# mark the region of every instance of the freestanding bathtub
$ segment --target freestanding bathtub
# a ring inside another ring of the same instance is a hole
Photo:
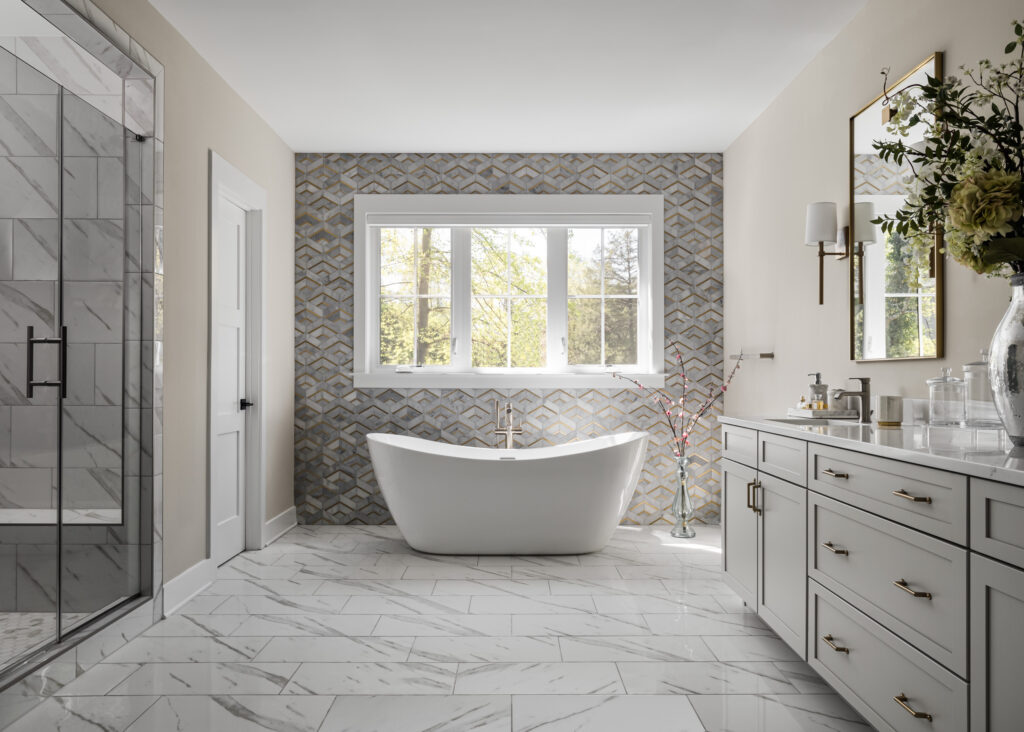
[[[417,551],[442,554],[572,554],[598,551],[605,546],[627,508],[637,484],[646,454],[648,432],[630,432],[548,447],[517,449],[483,448],[451,445],[408,436],[374,433],[367,436],[372,463],[381,492],[405,540]]]

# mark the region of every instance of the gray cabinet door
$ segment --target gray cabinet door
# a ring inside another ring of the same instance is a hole
[[[1024,617],[1024,572],[972,552],[970,559],[971,581],[971,650],[970,654],[971,732],[997,732],[1021,729],[1022,719],[1020,708],[1023,685],[1020,673],[1021,660],[1024,656],[1024,636],[1021,632],[1021,624]]]
[[[757,599],[758,537],[757,515],[749,505],[753,487],[757,477],[756,470],[724,458],[720,463],[722,492],[723,528],[723,567],[727,582],[750,607],[755,608]]]
[[[756,492],[756,504],[760,511],[760,570],[757,612],[803,659],[806,655],[806,580],[807,572],[806,517],[807,495],[806,489],[760,472],[758,476],[759,487]]]

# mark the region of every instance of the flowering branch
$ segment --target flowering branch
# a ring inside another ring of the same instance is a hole
[[[682,396],[676,401],[663,390],[645,386],[640,381],[616,372],[611,373],[613,377],[630,382],[642,392],[649,394],[665,417],[672,435],[672,451],[677,458],[681,457],[686,447],[691,444],[689,438],[703,417],[722,399],[740,366],[743,357],[742,353],[725,381],[718,389],[710,390],[704,398],[699,400],[692,411],[688,409],[691,402],[696,395],[691,387],[691,381],[687,375],[686,364],[678,343],[673,342],[672,346],[678,370],[677,374],[682,381]]]

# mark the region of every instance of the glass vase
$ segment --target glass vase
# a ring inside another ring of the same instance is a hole
[[[1012,295],[1010,304],[995,332],[991,345],[989,367],[994,403],[999,416],[1014,446],[1024,446],[1024,289],[1024,274],[1018,273],[1011,278]]]
[[[694,508],[690,494],[688,470],[691,460],[687,455],[677,457],[676,464],[677,491],[672,506],[673,515],[677,520],[671,532],[672,536],[678,538],[693,538],[696,534],[690,523],[694,516]]]

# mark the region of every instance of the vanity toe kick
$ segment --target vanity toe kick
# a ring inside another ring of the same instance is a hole
[[[809,584],[809,663],[878,729],[887,732],[910,732],[928,730],[936,732],[962,732],[968,728],[968,684],[948,671],[813,580]]]

